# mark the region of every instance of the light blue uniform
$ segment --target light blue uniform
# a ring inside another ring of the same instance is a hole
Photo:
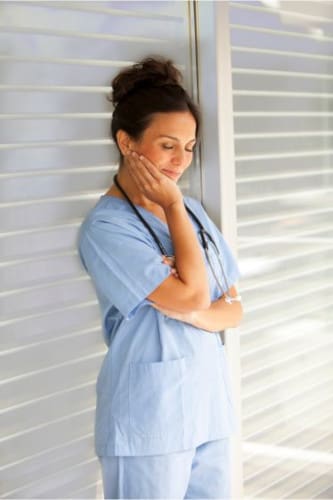
[[[225,448],[227,439],[238,427],[234,411],[225,349],[218,332],[210,333],[166,316],[152,307],[146,297],[170,275],[170,266],[163,263],[161,253],[154,239],[125,200],[103,194],[87,215],[80,229],[78,244],[81,260],[95,287],[101,310],[104,339],[108,348],[99,373],[96,386],[97,398],[95,429],[95,450],[104,465],[116,461],[110,457],[122,457],[133,464],[136,456],[144,464],[144,457],[152,463],[159,455],[174,461],[177,451],[182,457],[196,450],[204,450],[211,440]],[[184,200],[214,239],[219,248],[228,284],[225,283],[214,253],[211,258],[220,282],[225,284],[225,291],[239,279],[240,273],[237,263],[226,241],[198,201],[186,196]],[[167,225],[143,207],[137,208],[156,233],[170,255],[175,254]],[[220,297],[221,293],[207,263],[212,302]],[[132,497],[141,498],[139,490]],[[165,475],[165,463],[160,472]],[[196,230],[198,226],[189,215]]]

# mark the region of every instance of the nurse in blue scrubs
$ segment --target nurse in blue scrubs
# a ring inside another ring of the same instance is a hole
[[[112,81],[114,111],[110,130],[120,153],[120,167],[111,187],[97,202],[87,215],[80,228],[78,246],[81,262],[92,280],[100,306],[104,338],[108,349],[101,366],[96,385],[95,449],[101,465],[105,498],[230,498],[230,459],[229,438],[238,428],[234,408],[225,349],[218,331],[238,326],[242,316],[242,306],[235,285],[240,276],[238,265],[225,239],[199,202],[191,197],[183,195],[177,183],[191,163],[199,132],[199,111],[181,84],[181,75],[171,61],[161,58],[146,58],[139,63],[122,70]]]

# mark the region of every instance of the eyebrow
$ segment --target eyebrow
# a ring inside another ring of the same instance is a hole
[[[163,134],[162,134],[158,136],[158,138],[165,137],[167,137],[171,139],[175,140],[179,142],[179,139],[175,137]],[[197,140],[195,138],[189,141],[187,142],[192,142]]]

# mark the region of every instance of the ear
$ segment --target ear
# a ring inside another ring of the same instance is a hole
[[[127,155],[131,147],[132,142],[133,142],[131,138],[124,130],[120,129],[119,129],[116,134],[117,143],[122,155]]]

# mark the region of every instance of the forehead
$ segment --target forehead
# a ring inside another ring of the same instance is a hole
[[[196,122],[192,114],[187,111],[182,112],[155,113],[149,126],[146,130],[146,133],[155,137],[163,135],[167,135],[181,138],[189,140],[195,139]]]

